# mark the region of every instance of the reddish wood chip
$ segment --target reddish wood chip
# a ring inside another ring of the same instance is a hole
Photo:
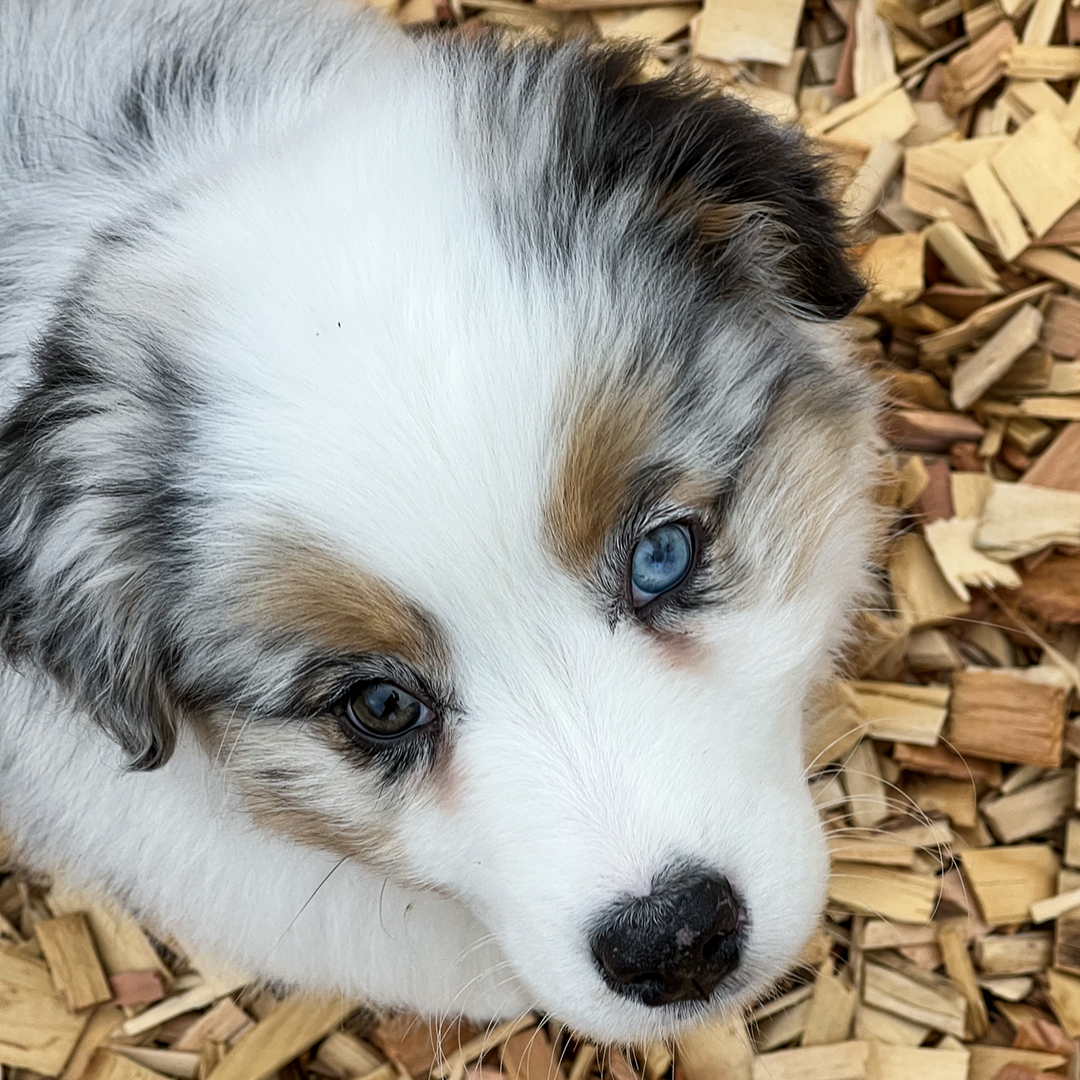
[[[1080,423],[1073,422],[1066,425],[1051,444],[1025,473],[1019,482],[1065,490],[1080,491]]]
[[[376,1027],[369,1038],[390,1060],[415,1076],[425,1075],[436,1060],[449,1055],[484,1029],[465,1020],[445,1024],[438,1028],[433,1023],[419,1019],[415,1014],[402,1014],[384,1019]]]
[[[963,414],[916,410],[898,410],[883,417],[883,426],[886,436],[897,448],[915,451],[944,452],[957,440],[969,441],[981,439],[985,430],[971,418]]]
[[[950,488],[950,470],[949,463],[940,459],[927,467],[929,479],[927,486],[916,501],[912,508],[918,520],[924,525],[939,520],[947,520],[953,516],[952,500]]]
[[[950,464],[953,471],[974,472],[984,472],[983,460],[979,457],[978,450],[979,444],[975,442],[959,441],[954,443],[949,447]]]
[[[1043,1080],[1045,1074],[1039,1073],[1027,1067],[1015,1063],[1011,1063],[1004,1066],[993,1078],[993,1080]]]
[[[1069,1058],[1077,1049],[1076,1040],[1070,1040],[1060,1026],[1044,1019],[1033,1019],[1021,1025],[1014,1038],[1013,1047],[1020,1049],[1030,1049],[1063,1055]]]
[[[132,1006],[150,1004],[161,1000],[165,995],[160,973],[157,969],[147,969],[121,972],[108,978],[114,995],[113,1003],[122,1006]]]
[[[1048,557],[1032,569],[1022,574],[1023,584],[1015,595],[1017,605],[1023,611],[1049,624],[1062,625],[1080,624],[1080,556],[1055,554]]]
[[[638,1075],[622,1052],[614,1047],[605,1053],[601,1075],[604,1080],[639,1080]]]

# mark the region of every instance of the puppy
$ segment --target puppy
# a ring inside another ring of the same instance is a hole
[[[643,82],[634,53],[578,43],[508,46],[492,38],[407,37],[349,1],[286,0],[0,0],[0,817],[29,862],[111,891],[152,926],[264,978],[393,1006],[487,1018],[536,1007],[601,1040],[659,1039],[762,993],[797,955],[820,914],[828,860],[803,777],[800,718],[808,690],[827,665],[862,580],[871,530],[872,398],[834,323],[861,299],[822,166],[798,136],[682,75]]]

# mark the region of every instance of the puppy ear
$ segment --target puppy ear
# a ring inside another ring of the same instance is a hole
[[[0,647],[7,659],[31,675],[34,669],[51,677],[75,707],[85,711],[121,745],[134,769],[153,769],[166,761],[173,749],[180,709],[169,682],[173,664],[166,624],[178,600],[171,579],[176,539],[169,532],[175,517],[168,474],[159,453],[171,430],[158,402],[103,375],[101,367],[84,363],[70,341],[57,334],[38,349],[37,379],[6,418],[0,433]]]
[[[800,132],[782,127],[733,96],[710,88],[706,81],[687,74],[670,74],[658,80],[641,81],[637,52],[605,49],[587,53],[583,78],[591,82],[590,93],[568,92],[563,105],[565,136],[579,187],[595,200],[636,193],[641,205],[633,228],[664,239],[702,268],[715,295],[727,295],[749,280],[782,307],[804,318],[836,320],[853,311],[866,291],[849,258],[847,229],[833,197],[834,178],[829,164]]]

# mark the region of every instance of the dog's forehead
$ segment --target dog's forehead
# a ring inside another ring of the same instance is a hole
[[[613,252],[596,248],[597,266],[546,272],[541,241],[536,262],[523,261],[520,234],[510,243],[473,170],[458,159],[452,138],[428,121],[387,134],[383,165],[397,181],[354,169],[346,131],[335,127],[293,152],[287,168],[223,178],[221,190],[178,224],[177,249],[201,251],[189,274],[208,323],[183,347],[197,351],[210,402],[200,418],[204,479],[231,516],[257,518],[260,531],[275,512],[303,521],[341,557],[447,618],[485,603],[497,608],[583,578],[625,506],[635,477],[650,465],[665,472],[669,501],[711,499],[744,460],[790,373],[811,363],[793,318],[773,311],[771,325],[744,303],[717,304],[706,322],[673,295],[668,304],[642,300],[668,279],[644,277],[636,254],[621,268],[604,264]]]

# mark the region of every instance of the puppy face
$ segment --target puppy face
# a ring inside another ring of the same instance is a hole
[[[465,904],[495,935],[511,971],[550,1013],[601,1039],[657,1037],[763,990],[794,958],[819,917],[827,860],[802,777],[800,712],[859,587],[870,529],[868,393],[841,361],[842,342],[822,321],[846,313],[861,293],[844,260],[820,170],[802,147],[738,105],[677,83],[638,84],[632,57],[570,46],[506,52],[495,44],[427,43],[396,81],[348,93],[280,142],[245,147],[101,237],[39,350],[39,380],[10,417],[3,440],[5,649],[42,667],[119,739],[137,768],[164,767],[178,729],[197,736],[256,826],[370,865],[399,883],[434,889]]]

